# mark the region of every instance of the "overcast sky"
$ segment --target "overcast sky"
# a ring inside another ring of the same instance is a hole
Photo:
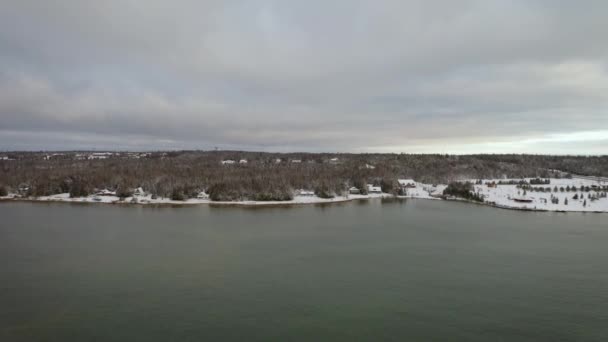
[[[498,153],[608,154],[608,1],[532,0],[361,1],[353,0],[250,1],[214,0],[182,1],[154,0],[0,0],[0,150],[107,149],[238,149],[272,151]]]

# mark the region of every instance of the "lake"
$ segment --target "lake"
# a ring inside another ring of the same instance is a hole
[[[415,200],[372,200],[328,205],[258,208],[198,206],[188,207],[154,207],[0,202],[0,341],[605,341],[608,337],[608,214],[521,212],[455,202]]]

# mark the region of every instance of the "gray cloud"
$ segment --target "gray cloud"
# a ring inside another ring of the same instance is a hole
[[[264,150],[454,152],[608,153],[608,145],[596,136],[608,133],[608,47],[604,42],[608,32],[608,3],[601,1],[392,1],[137,1],[108,0],[101,2],[58,0],[53,2],[0,0],[0,149],[47,149],[110,148],[136,149],[221,147]]]

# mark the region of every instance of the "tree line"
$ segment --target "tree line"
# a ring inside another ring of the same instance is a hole
[[[411,178],[417,181],[430,184],[443,183],[448,184],[459,179],[539,178],[544,183],[547,178],[562,175],[552,169],[577,174],[608,177],[608,157],[543,156],[533,155],[492,155],[390,154],[270,153],[234,151],[176,151],[172,152],[154,152],[143,158],[128,158],[123,154],[117,153],[105,159],[84,159],[76,158],[83,152],[64,152],[56,157],[44,158],[49,152],[9,152],[11,160],[0,160],[0,191],[13,192],[23,191],[25,196],[42,196],[68,192],[74,197],[86,196],[98,189],[112,189],[121,197],[129,197],[134,188],[140,187],[155,196],[182,199],[194,197],[201,191],[206,191],[212,200],[230,201],[237,200],[287,200],[293,198],[294,192],[300,189],[312,190],[320,197],[331,197],[345,194],[350,186],[355,186],[365,193],[367,183],[382,187],[383,192],[399,194],[398,178]],[[221,164],[225,160],[236,160],[235,164]],[[239,160],[248,160],[240,165]]]

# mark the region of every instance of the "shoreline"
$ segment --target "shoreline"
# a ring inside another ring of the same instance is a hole
[[[162,199],[156,202],[138,202],[134,203],[129,201],[88,201],[87,198],[68,199],[58,198],[32,198],[6,197],[0,198],[0,203],[16,202],[37,203],[55,203],[85,205],[105,205],[155,207],[184,207],[201,205],[243,207],[251,208],[256,207],[287,207],[309,205],[323,205],[340,204],[354,201],[358,201],[380,199],[388,199],[405,200],[409,199],[420,200],[428,200],[449,201],[491,207],[498,209],[534,212],[565,213],[583,213],[608,214],[608,211],[590,210],[557,210],[509,206],[485,202],[477,202],[459,198],[451,199],[445,199],[428,196],[429,197],[405,196],[396,196],[388,194],[380,194],[378,195],[359,195],[356,197],[341,197],[330,199],[315,198],[305,201],[230,201],[232,202],[224,201],[197,200],[191,201],[176,201],[168,199]]]

